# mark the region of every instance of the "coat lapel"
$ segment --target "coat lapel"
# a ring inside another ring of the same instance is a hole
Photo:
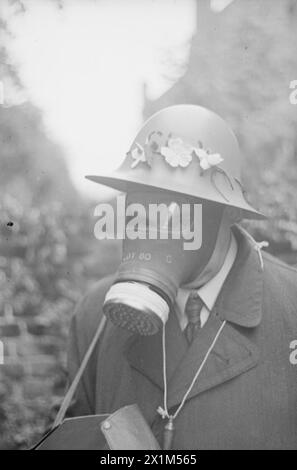
[[[162,341],[162,331],[159,331],[156,335],[143,337],[137,336],[131,347],[128,349],[127,356],[130,365],[150,379],[154,384],[163,390],[163,364]],[[178,365],[187,353],[188,349],[188,345],[186,339],[183,334],[178,323],[177,317],[174,311],[169,314],[169,319],[166,325],[166,336],[167,376],[169,380],[173,375]]]
[[[253,344],[242,335],[237,332],[232,326],[226,323],[216,343],[192,389],[186,400],[188,400],[200,393],[219,385],[245,372],[255,366],[258,361],[258,350]],[[217,316],[213,316],[208,322],[189,348],[187,353],[177,367],[173,376],[169,382],[168,393],[168,408],[172,408],[180,403],[188,389],[197,371],[205,357],[222,323],[221,319]]]
[[[235,227],[233,231],[238,244],[238,253],[233,266],[226,280],[216,303],[216,307],[219,312],[220,317],[234,324],[248,328],[254,328],[260,324],[262,316],[263,282],[264,284],[263,271],[260,261],[260,253],[255,249],[256,245],[251,243],[250,241],[239,227]]]
[[[203,368],[189,395],[188,400],[200,393],[217,386],[249,370],[257,365],[259,359],[258,348],[248,337],[254,335],[245,335],[245,328],[249,329],[258,326],[261,320],[262,291],[263,287],[262,271],[257,253],[247,238],[237,227],[234,231],[239,245],[238,255],[220,294],[217,303],[206,324],[190,347],[189,347],[177,321],[177,317],[174,311],[170,313],[166,329],[167,382],[168,386],[168,408],[176,407],[181,402],[221,325],[223,320],[227,322],[222,331],[213,350]],[[152,337],[136,337],[126,354],[130,365],[148,378],[158,387],[163,389],[163,374],[162,331]]]

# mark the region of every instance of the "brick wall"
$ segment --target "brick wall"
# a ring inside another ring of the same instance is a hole
[[[70,320],[76,303],[92,283],[114,270],[118,262],[119,256],[118,244],[97,242],[93,235],[92,207],[86,206],[71,216],[62,206],[42,209],[24,207],[17,201],[8,200],[0,206],[0,338],[4,347],[4,364],[0,364],[0,448],[27,448],[39,439],[53,420],[55,412],[64,392],[66,381],[66,351]]]
[[[69,320],[74,307],[74,302],[64,300],[63,305],[59,307],[61,315],[59,319],[46,321],[33,313],[25,316],[14,313],[9,304],[0,313],[0,336],[4,351],[3,364],[0,365],[0,401],[3,415],[1,420],[0,412],[0,448],[18,447],[25,448],[38,439],[53,419],[55,410],[63,395],[66,382],[66,356],[67,334],[69,326]]]

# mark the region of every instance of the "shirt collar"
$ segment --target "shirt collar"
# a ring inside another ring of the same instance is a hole
[[[197,290],[198,294],[210,312],[214,306],[218,296],[235,260],[237,253],[237,243],[234,235],[231,232],[231,239],[229,247],[224,261],[222,266],[216,275],[212,278],[205,284]],[[185,288],[179,288],[177,296],[176,301],[180,315],[184,315],[185,306],[188,298],[189,294],[193,289]]]

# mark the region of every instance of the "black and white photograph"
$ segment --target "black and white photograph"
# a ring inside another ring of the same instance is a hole
[[[140,465],[198,465],[206,451],[256,451],[297,450],[297,0],[0,0],[0,450],[27,451],[34,457],[37,451],[91,451],[96,464],[135,468]]]

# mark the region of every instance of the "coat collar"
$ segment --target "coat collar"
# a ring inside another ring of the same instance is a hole
[[[255,249],[256,243],[252,243],[239,226],[234,226],[233,232],[236,238],[238,245],[238,251],[237,256],[230,272],[226,280],[216,303],[215,309],[218,313],[221,319],[226,320],[237,325],[249,328],[255,327],[260,324],[262,317],[263,277],[263,271],[259,257],[259,252]]]
[[[263,280],[263,275],[258,255],[252,244],[242,230],[237,227],[233,230],[238,243],[238,252],[237,257],[221,291],[215,307],[209,319],[206,324],[189,348],[187,342],[180,328],[175,312],[171,312],[166,328],[167,373],[168,389],[168,406],[173,407],[179,404],[212,342],[223,320],[227,322],[214,349],[208,359],[201,375],[195,384],[188,399],[202,392],[218,385],[256,366],[258,359],[258,349],[245,335],[240,333],[233,325],[237,325],[248,328],[256,327],[261,322],[261,315]],[[126,351],[126,356],[131,366],[145,376],[158,387],[163,389],[163,374],[162,331],[153,336],[145,337],[135,336],[129,344]]]

